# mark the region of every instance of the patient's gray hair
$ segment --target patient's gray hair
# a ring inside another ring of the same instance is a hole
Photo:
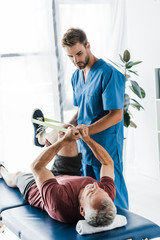
[[[106,226],[111,224],[114,220],[117,212],[116,208],[114,204],[111,200],[105,199],[106,200],[102,200],[102,204],[100,210],[96,210],[94,209],[90,206],[89,205],[85,207],[85,219],[88,223],[89,224],[96,227],[101,226]]]

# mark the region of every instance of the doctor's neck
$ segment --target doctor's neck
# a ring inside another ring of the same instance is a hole
[[[90,54],[89,59],[89,61],[85,68],[83,70],[84,74],[88,73],[91,68],[95,63],[95,62],[99,61],[97,60],[99,59],[92,54]]]

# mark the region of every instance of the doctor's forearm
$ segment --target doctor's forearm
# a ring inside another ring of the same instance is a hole
[[[118,123],[122,120],[123,116],[123,110],[121,109],[117,109],[119,110],[110,110],[110,112],[108,114],[97,121],[89,126],[89,135],[92,135],[100,132]]]

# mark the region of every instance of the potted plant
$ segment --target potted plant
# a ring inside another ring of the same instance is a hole
[[[125,50],[123,54],[123,58],[120,54],[120,63],[116,63],[110,60],[114,65],[121,69],[121,70],[125,77],[125,87],[124,104],[124,125],[127,129],[130,126],[136,128],[137,126],[133,121],[133,116],[130,110],[130,107],[132,107],[138,110],[139,111],[142,109],[144,109],[142,105],[134,98],[130,97],[128,93],[128,89],[130,89],[135,95],[137,97],[141,99],[145,98],[146,94],[143,88],[139,86],[139,85],[136,80],[132,80],[132,76],[137,77],[139,76],[137,72],[137,71],[131,69],[136,65],[142,63],[142,61],[138,61],[134,62],[130,60],[131,56],[130,57],[130,52],[127,50]]]

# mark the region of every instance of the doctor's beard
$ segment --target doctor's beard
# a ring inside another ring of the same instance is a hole
[[[83,69],[88,65],[89,61],[89,53],[86,57],[84,62],[81,61],[75,64],[77,68],[81,69],[79,70]]]

